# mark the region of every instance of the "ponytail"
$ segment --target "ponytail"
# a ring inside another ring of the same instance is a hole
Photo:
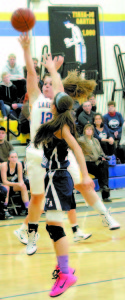
[[[76,135],[76,131],[75,124],[70,111],[68,110],[67,110],[63,113],[59,114],[52,120],[42,125],[41,125],[36,134],[34,141],[34,146],[37,148],[39,144],[44,143],[42,144],[46,144],[49,142],[53,139],[54,132],[58,131],[60,128],[62,133],[63,126],[66,124],[69,126],[71,132],[75,137]]]

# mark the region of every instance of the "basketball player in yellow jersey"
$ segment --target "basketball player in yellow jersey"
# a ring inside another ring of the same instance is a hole
[[[51,104],[53,96],[52,80],[48,72],[43,79],[44,82],[42,94],[38,87],[37,80],[37,76],[34,67],[30,51],[30,41],[27,35],[22,35],[19,40],[24,51],[24,55],[26,63],[27,73],[27,90],[29,97],[29,101],[31,109],[31,124],[30,128],[31,138],[31,143],[26,152],[27,162],[28,175],[30,183],[31,191],[31,198],[28,210],[28,215],[23,223],[19,229],[14,231],[15,234],[22,243],[27,244],[27,249],[26,251],[29,256],[35,253],[37,249],[36,242],[38,238],[38,232],[37,234],[38,226],[38,222],[40,218],[41,212],[41,203],[44,198],[44,183],[45,169],[41,167],[41,161],[44,165],[42,148],[38,149],[34,148],[33,142],[36,132],[40,125],[52,119]],[[74,241],[83,240],[89,238],[92,234],[83,234],[79,228],[76,221],[75,200],[73,206],[69,214],[70,223],[72,224],[72,228],[74,235]],[[55,61],[56,69],[59,69],[63,62],[63,58],[59,56],[59,59],[56,58]],[[28,224],[28,244],[27,241],[26,235],[27,227],[27,222]],[[73,215],[71,214],[73,210]],[[60,88],[61,91],[61,85]]]

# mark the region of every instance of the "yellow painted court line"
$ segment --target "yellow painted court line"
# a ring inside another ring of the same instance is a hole
[[[10,12],[5,12],[7,13],[3,12],[0,12],[0,21],[10,21],[12,13]]]
[[[37,21],[48,21],[48,12],[36,12],[38,13],[34,13]],[[10,21],[11,20],[12,12],[0,12],[0,21]]]
[[[99,19],[100,21],[109,22],[114,22],[125,21],[125,14],[99,14]]]
[[[125,21],[125,14],[101,14],[100,12],[99,16],[99,20],[101,21],[110,22],[114,22]],[[49,12],[35,12],[36,20],[39,21],[47,21],[49,20],[48,13]],[[12,13],[13,12],[0,12],[0,21],[10,21]]]
[[[39,13],[41,12],[37,13],[39,12],[35,13],[36,20],[39,21],[48,21],[49,17],[48,18],[48,13],[41,13],[43,12]]]

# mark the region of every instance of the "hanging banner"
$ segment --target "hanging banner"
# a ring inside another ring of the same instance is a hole
[[[51,6],[48,8],[49,12],[49,19],[50,39],[51,53],[65,53],[65,62],[66,64],[75,63],[80,65],[80,70],[85,70],[85,72],[90,70],[94,71],[98,73],[98,80],[102,80],[101,54],[100,49],[100,37],[99,28],[98,7],[67,7]],[[98,88],[98,93],[102,93],[102,89],[101,84]]]

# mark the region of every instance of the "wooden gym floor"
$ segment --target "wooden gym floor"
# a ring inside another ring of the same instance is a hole
[[[76,276],[78,276],[78,280],[75,285],[68,289],[59,299],[66,300],[70,299],[75,300],[91,299],[96,300],[125,300],[125,198],[121,199],[113,200],[111,212],[113,217],[121,224],[121,229],[112,232],[102,225],[101,219],[97,213],[90,208],[87,208],[84,203],[77,204],[77,212],[78,222],[82,230],[87,233],[92,233],[92,237],[84,242],[75,244],[73,241],[73,236],[67,216],[65,218],[65,228],[69,242],[70,265],[76,269]],[[45,216],[42,216],[40,221],[39,228],[40,238],[37,243],[38,245],[38,251],[32,256],[27,256],[25,252],[26,247],[21,244],[13,233],[14,230],[18,228],[25,218],[17,217],[12,220],[4,221],[0,221],[0,299],[29,300],[45,300],[50,299],[48,294],[54,282],[51,278],[51,274],[56,265],[55,254],[53,250],[51,242],[45,229]]]

